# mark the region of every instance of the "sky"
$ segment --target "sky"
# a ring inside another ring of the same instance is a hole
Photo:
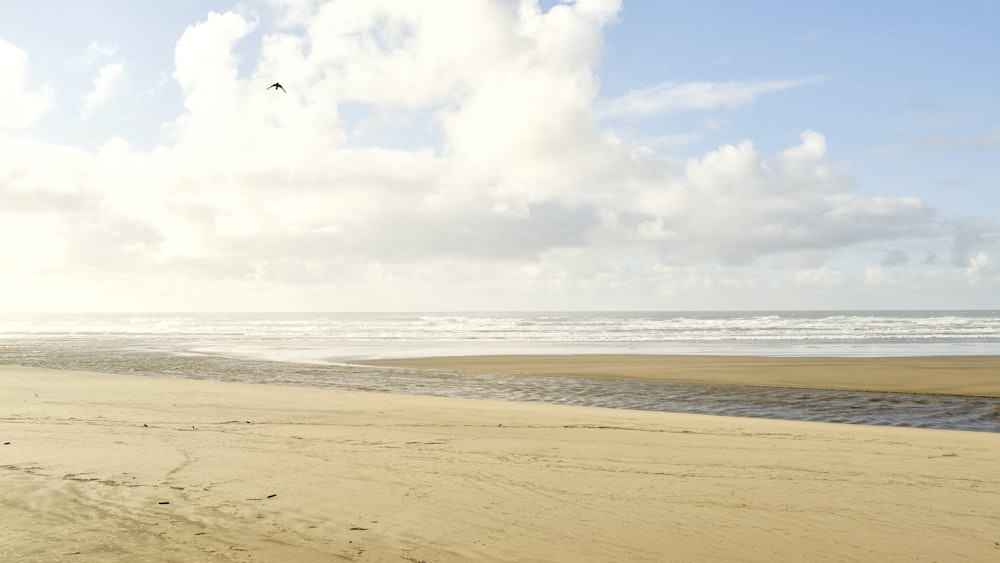
[[[1000,0],[909,1],[599,0],[178,0],[140,3],[130,0],[0,1],[0,312],[930,309],[1000,309]]]

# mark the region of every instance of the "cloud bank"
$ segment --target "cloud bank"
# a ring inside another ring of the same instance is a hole
[[[925,273],[889,272],[917,263],[901,259],[896,245],[915,240],[927,255],[949,244],[943,225],[922,201],[907,197],[862,195],[851,178],[828,161],[825,135],[808,129],[777,154],[761,154],[750,139],[726,145],[698,157],[679,158],[627,143],[603,126],[604,117],[740,107],[770,93],[821,83],[824,78],[660,85],[603,102],[597,77],[605,30],[621,9],[618,1],[580,0],[543,9],[533,1],[276,2],[281,24],[260,33],[261,22],[235,12],[209,14],[178,37],[171,76],[183,97],[179,115],[163,124],[163,141],[152,149],[138,149],[126,138],[114,138],[91,152],[10,135],[1,136],[0,211],[8,234],[2,242],[5,295],[19,290],[33,298],[9,308],[228,310],[314,309],[691,308],[823,307],[872,285],[926,284]],[[0,41],[5,97],[16,107],[0,109],[0,131],[26,127],[54,102],[50,88],[29,83],[27,56],[15,46]],[[961,267],[927,273],[942,287],[961,281],[996,286],[996,238],[966,239]],[[109,107],[125,80],[124,67],[114,63],[102,68],[82,106],[86,113]],[[847,264],[844,252],[872,258]],[[288,93],[265,89],[279,79]]]
[[[31,88],[29,78],[28,54],[14,45],[0,38],[0,67],[3,71],[4,78],[0,83],[0,100],[4,100],[0,107],[0,131],[7,129],[20,129],[28,126],[52,107],[54,95],[52,89],[47,85]]]

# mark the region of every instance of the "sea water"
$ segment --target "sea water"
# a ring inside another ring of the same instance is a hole
[[[1000,311],[816,311],[812,312],[580,312],[148,314],[0,315],[0,363],[147,375],[295,385],[696,413],[975,430],[1000,432],[1000,399],[850,392],[543,377],[522,377],[361,367],[349,364],[352,360],[441,355],[569,353],[704,354],[782,356],[1000,355]]]

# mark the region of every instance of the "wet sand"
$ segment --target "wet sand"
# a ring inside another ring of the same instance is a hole
[[[435,357],[366,361],[356,364],[533,376],[560,376],[642,380],[818,389],[1000,397],[1000,356],[942,356],[853,358],[710,356],[656,355],[524,355]]]
[[[719,417],[87,373],[0,366],[0,561],[693,561],[994,560],[1000,556],[1000,434]],[[988,383],[969,378],[976,394],[990,390]]]

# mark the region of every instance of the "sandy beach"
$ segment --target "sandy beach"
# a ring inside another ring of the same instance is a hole
[[[781,421],[543,405],[0,367],[0,561],[815,561],[983,561],[1000,559],[1000,438],[999,434]],[[926,360],[949,374],[949,380],[889,377],[880,386],[911,385],[925,392],[997,395],[995,358]],[[618,361],[616,373],[645,378],[642,361],[590,357],[573,369],[599,376]],[[568,369],[536,358],[477,359],[495,368],[527,373],[560,373]],[[726,360],[757,384],[787,385],[805,377],[792,368],[768,381],[757,364]],[[811,366],[834,388],[854,381],[818,360]],[[727,377],[727,370],[704,365],[698,377]]]
[[[842,357],[780,357],[685,355],[625,355],[580,354],[576,355],[522,355],[433,357],[366,361],[356,363],[368,365],[539,376],[564,376],[763,386],[820,389],[1000,397],[1000,356]]]

